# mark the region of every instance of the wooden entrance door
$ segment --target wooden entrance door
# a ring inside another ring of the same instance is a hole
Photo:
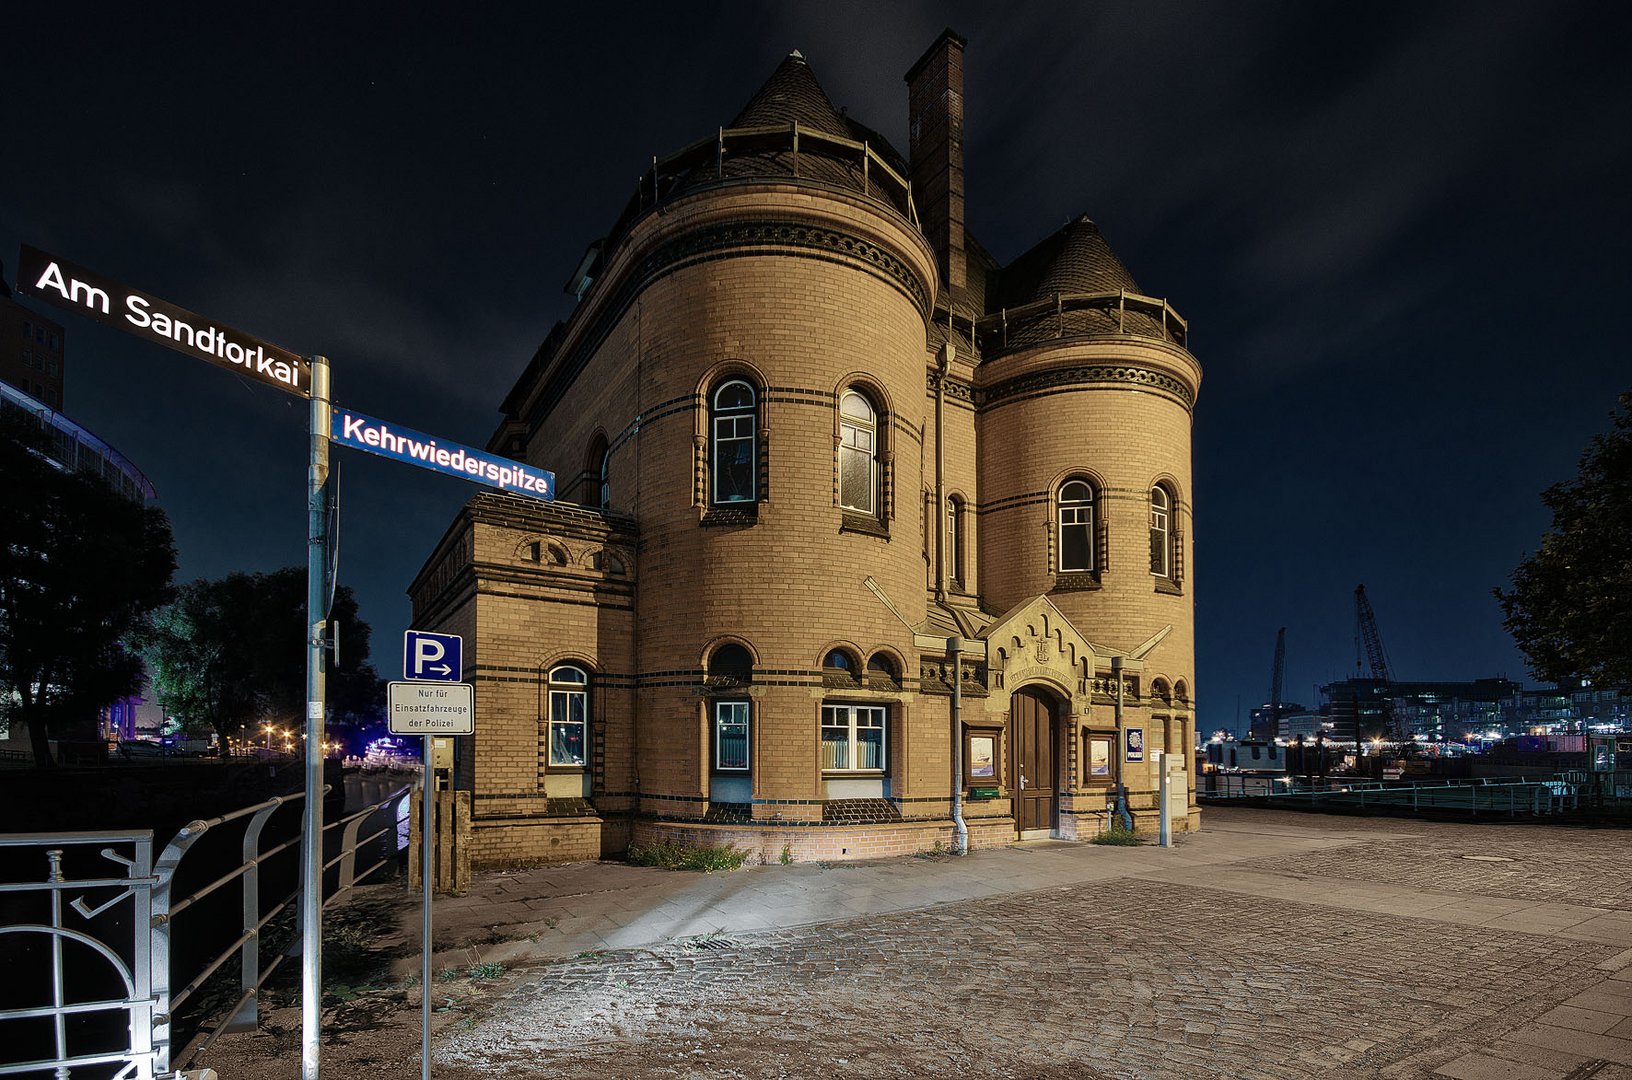
[[[1014,800],[1016,827],[1021,832],[1054,829],[1056,807],[1055,720],[1053,707],[1049,699],[1037,692],[1022,689],[1012,694],[1010,717],[1010,744],[1008,785]]]

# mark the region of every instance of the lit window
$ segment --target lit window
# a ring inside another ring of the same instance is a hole
[[[1150,537],[1151,573],[1156,577],[1171,578],[1172,572],[1170,515],[1172,500],[1170,494],[1163,486],[1157,485],[1150,490]]]
[[[875,410],[865,397],[853,390],[843,394],[840,405],[840,447],[839,451],[840,501],[842,507],[869,515],[876,514],[876,454],[877,419]]]
[[[823,770],[831,772],[882,771],[885,767],[885,752],[886,709],[882,706],[824,705],[821,737]]]
[[[717,701],[715,705],[715,768],[719,771],[747,771],[749,767],[749,703],[745,701]]]
[[[1061,485],[1058,493],[1059,535],[1059,571],[1064,572],[1091,572],[1095,570],[1094,531],[1094,492],[1092,486],[1083,480],[1070,480]]]
[[[711,501],[716,504],[752,502],[756,499],[756,395],[753,387],[743,380],[732,380],[719,387],[712,397],[712,468]]]
[[[586,764],[587,686],[589,677],[582,669],[568,664],[551,669],[549,676],[549,765],[554,766],[582,766]]]

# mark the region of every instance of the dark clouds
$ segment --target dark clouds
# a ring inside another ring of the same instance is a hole
[[[1276,626],[1289,625],[1289,682],[1298,695],[1353,666],[1351,588],[1365,580],[1396,667],[1413,678],[1520,672],[1489,593],[1546,525],[1536,492],[1563,475],[1632,377],[1619,330],[1632,124],[1628,15],[1612,4],[1213,4],[1148,3],[628,5],[431,17],[396,6],[267,10],[247,17],[204,6],[76,17],[8,12],[15,47],[0,184],[0,259],[25,240],[290,347],[333,357],[337,397],[355,407],[462,442],[484,443],[503,395],[552,322],[571,308],[559,289],[585,245],[608,228],[647,163],[726,122],[790,48],[801,48],[836,102],[905,147],[905,70],[948,23],[968,37],[968,215],[973,231],[1006,260],[1080,212],[1094,216],[1147,292],[1168,296],[1188,319],[1206,375],[1196,424],[1198,687],[1206,725],[1264,694]],[[202,365],[68,317],[70,411],[148,470],[176,524],[186,576],[302,562],[303,408]],[[466,492],[456,483],[347,454],[346,565],[389,672],[408,613],[402,591]]]

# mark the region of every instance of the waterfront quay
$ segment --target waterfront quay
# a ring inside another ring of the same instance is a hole
[[[856,863],[774,865],[708,876],[597,862],[477,874],[469,896],[437,898],[435,1075],[450,1080],[483,1077],[1274,1077],[1632,1078],[1632,848],[1624,831],[1535,824],[1470,824],[1210,807],[1200,830],[1169,849],[1038,842],[969,854]],[[407,983],[330,1009],[324,1073],[332,1077],[411,1076],[418,1057],[418,987]],[[286,1076],[291,1012],[271,1010],[260,1034],[226,1036],[206,1063],[239,1080]],[[418,910],[401,894],[401,931],[377,944],[412,954]]]

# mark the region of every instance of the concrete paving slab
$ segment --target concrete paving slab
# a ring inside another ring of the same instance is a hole
[[[1632,985],[1606,980],[1593,989],[1576,995],[1565,1000],[1562,1004],[1579,1008],[1613,1014],[1622,1017],[1632,1016]]]
[[[1513,1033],[1512,1040],[1585,1057],[1632,1065],[1632,1041],[1543,1024],[1526,1024]]]
[[[1450,1077],[1456,1080],[1558,1080],[1563,1075],[1555,1070],[1491,1057],[1481,1054],[1468,1054],[1458,1058],[1435,1070],[1433,1075]]]
[[[1539,1017],[1538,1022],[1558,1027],[1568,1028],[1600,1034],[1608,1033],[1618,1024],[1624,1021],[1628,1018],[1617,1013],[1604,1012],[1571,1005],[1560,1005]]]

